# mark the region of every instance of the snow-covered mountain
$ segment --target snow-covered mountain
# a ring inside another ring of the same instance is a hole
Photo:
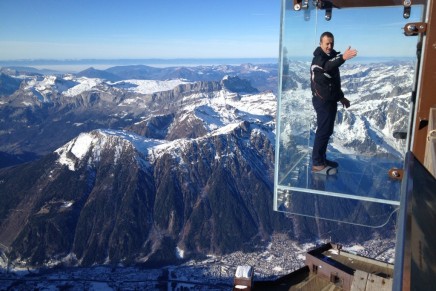
[[[97,77],[69,75],[12,75],[8,77],[21,82],[15,92],[0,97],[0,150],[8,153],[33,152],[43,156],[40,160],[14,167],[0,170],[0,211],[0,248],[14,264],[40,265],[52,262],[79,265],[133,263],[156,264],[170,263],[180,260],[181,251],[188,258],[252,248],[265,241],[275,232],[288,232],[292,237],[300,239],[319,237],[328,232],[335,239],[370,238],[372,231],[337,225],[324,221],[309,224],[304,217],[289,217],[272,211],[273,166],[275,133],[276,97],[272,90],[260,90],[246,80],[228,73],[215,81],[193,81],[185,78],[144,80],[130,77],[119,80],[108,80]],[[407,63],[373,65],[350,64],[342,70],[345,92],[354,106],[340,112],[332,147],[338,150],[354,152],[362,149],[401,154],[396,140],[390,140],[386,133],[405,125],[406,106],[413,67]],[[297,102],[310,105],[310,85],[308,79],[309,63],[291,63],[283,85],[284,92],[300,96]],[[299,122],[311,114],[310,108],[282,118],[284,128],[282,141],[286,142],[286,125],[290,123],[292,130],[299,130]],[[239,67],[241,74],[258,73],[269,75],[260,67]],[[181,70],[213,75],[217,68],[187,69]],[[284,94],[282,106],[291,106]],[[117,68],[109,71],[113,74],[124,70]],[[402,70],[410,74],[397,75]],[[137,73],[144,73],[141,66]]]
[[[120,88],[119,83],[69,75],[60,79],[70,82],[70,88],[56,86],[58,77],[25,78],[19,90],[8,97],[10,106],[20,112],[37,112],[45,108],[46,119],[58,119],[64,125],[83,130],[80,134],[44,158],[24,166],[2,170],[1,175],[0,192],[4,210],[19,207],[21,212],[2,212],[1,244],[10,247],[9,255],[15,263],[46,264],[51,260],[87,265],[117,262],[155,264],[177,261],[181,249],[186,256],[233,251],[245,244],[267,238],[275,226],[278,230],[284,217],[273,213],[269,195],[272,187],[273,127],[275,96],[270,92],[260,93],[247,82],[236,77],[225,76],[220,82],[206,82],[125,80],[121,82],[142,86],[141,93],[132,91],[130,86]],[[108,119],[108,113],[126,123],[125,128],[83,131],[84,125],[73,118]],[[33,125],[40,130],[45,126],[52,127],[40,114],[41,121]],[[37,98],[35,91],[50,97],[45,99]],[[17,179],[29,181],[27,186],[17,183]],[[227,199],[229,204],[225,209],[219,204]],[[222,217],[228,217],[228,221],[222,225]],[[23,98],[33,104],[22,104]],[[259,198],[253,200],[254,191]],[[228,226],[236,231],[229,233]],[[40,233],[39,239],[32,234]]]
[[[346,240],[351,236],[365,240],[371,238],[371,230],[360,230],[356,234],[349,225],[339,229],[329,222],[306,223],[303,217],[289,217],[272,211],[272,183],[274,152],[270,127],[244,121],[228,125],[197,138],[168,141],[148,138],[127,131],[99,130],[83,133],[43,159],[22,166],[0,171],[0,199],[6,203],[2,205],[0,232],[2,249],[12,266],[31,266],[64,264],[88,266],[98,264],[143,264],[150,266],[173,263],[186,258],[200,258],[207,254],[223,254],[240,250],[253,250],[268,241],[274,232],[287,232],[295,239],[308,239],[321,236],[327,232],[337,239]],[[17,208],[21,211],[5,211]]]
[[[241,122],[226,126],[202,137],[188,140],[182,139],[167,142],[147,138],[123,131],[94,131],[82,134],[43,159],[32,163],[25,167],[12,168],[1,173],[0,200],[6,201],[5,209],[21,209],[20,212],[2,212],[3,219],[0,229],[2,244],[10,247],[8,255],[16,264],[23,263],[32,265],[47,264],[50,260],[85,265],[121,262],[127,264],[137,263],[160,264],[176,261],[181,250],[188,257],[211,253],[227,253],[268,237],[274,231],[288,225],[283,216],[272,212],[271,190],[273,150],[269,127]],[[25,178],[27,186],[23,188],[16,182]],[[12,198],[6,193],[17,193]]]
[[[257,90],[250,82],[237,76],[241,75],[268,89],[260,92],[272,92],[276,85],[271,87],[268,83],[273,83],[277,76],[277,69],[275,65],[244,65],[240,66],[220,66],[189,68],[168,68],[162,69],[140,66],[114,67],[103,72],[114,72],[120,75],[118,81],[103,79],[107,74],[97,74],[93,71],[92,77],[85,77],[88,70],[76,75],[71,74],[57,75],[42,75],[32,71],[28,73],[23,67],[19,70],[2,68],[3,76],[7,77],[8,84],[15,84],[9,93],[0,97],[0,114],[3,118],[0,127],[0,152],[18,155],[29,152],[37,156],[51,152],[82,132],[100,128],[122,129],[158,115],[172,115],[179,109],[185,98],[191,99],[217,93],[224,87],[236,98],[242,94],[254,94]],[[188,78],[171,78],[175,73],[186,69],[194,74]],[[143,77],[150,76],[150,79],[141,79],[123,78],[129,71]],[[172,130],[169,134],[176,138],[183,135]],[[220,77],[210,81],[215,75]],[[182,123],[179,127],[185,127]]]

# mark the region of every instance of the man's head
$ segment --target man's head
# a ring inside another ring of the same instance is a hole
[[[327,54],[330,54],[334,46],[334,37],[332,33],[328,32],[324,32],[320,37],[320,46],[323,51]]]

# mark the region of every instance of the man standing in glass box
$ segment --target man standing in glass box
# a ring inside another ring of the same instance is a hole
[[[312,158],[312,172],[325,175],[334,175],[337,171],[338,163],[333,161],[327,160],[326,155],[327,148],[330,137],[333,133],[334,126],[337,110],[337,103],[340,102],[347,109],[350,105],[349,99],[345,98],[341,88],[341,81],[339,68],[345,61],[355,57],[358,51],[350,47],[342,54],[334,50],[334,37],[332,33],[328,32],[324,32],[320,37],[320,46],[315,49],[311,67],[311,77],[312,101],[313,106],[316,112],[317,122],[317,128],[313,147]]]

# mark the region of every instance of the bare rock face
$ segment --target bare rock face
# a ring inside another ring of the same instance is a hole
[[[176,86],[170,90],[141,94],[119,88],[135,88],[135,84],[120,86],[100,79],[102,73],[97,70],[86,70],[78,77],[66,76],[61,77],[33,75],[23,81],[13,93],[2,98],[9,106],[0,106],[1,116],[9,116],[2,125],[10,133],[1,135],[3,149],[10,152],[13,146],[21,151],[32,148],[42,155],[59,147],[55,152],[31,163],[1,170],[0,195],[0,242],[11,260],[31,265],[49,264],[53,261],[82,265],[110,263],[137,263],[160,264],[177,260],[176,247],[184,247],[187,254],[222,253],[235,249],[257,235],[257,223],[249,228],[246,221],[241,227],[237,220],[230,223],[236,231],[230,234],[222,229],[223,214],[214,214],[224,209],[218,206],[219,194],[241,196],[237,189],[227,190],[226,177],[232,177],[232,185],[240,174],[221,170],[221,154],[229,142],[238,148],[248,145],[235,142],[239,137],[230,131],[209,134],[228,123],[240,124],[245,135],[249,135],[249,123],[241,123],[234,107],[224,103],[236,94],[215,81],[190,82]],[[207,232],[208,241],[202,248],[205,233],[198,235],[192,225],[203,224],[203,220],[214,224],[214,233]],[[269,173],[259,174],[271,194],[271,184],[264,176],[272,177],[271,161],[263,170]],[[220,116],[222,110],[230,111],[227,122],[222,122]],[[240,163],[244,156],[232,157],[227,163]],[[114,128],[118,131],[91,131],[100,127]],[[234,77],[232,84],[236,89],[238,81],[249,87],[246,82]],[[238,206],[232,204],[233,214],[228,219],[233,221]],[[225,198],[233,203],[242,202],[240,198]],[[267,141],[266,150],[272,152],[271,142]],[[197,213],[205,204],[209,211]],[[213,205],[205,199],[209,194],[213,199]],[[247,233],[242,234],[238,231],[247,229]],[[235,235],[242,240],[231,240]],[[222,235],[231,236],[223,240]]]
[[[138,141],[139,136],[133,135],[126,137],[117,132],[95,131],[81,135],[53,153],[38,161],[1,172],[0,199],[8,202],[2,205],[0,235],[3,245],[9,246],[10,259],[25,261],[32,265],[46,264],[51,260],[67,261],[81,265],[112,263],[137,263],[160,264],[177,261],[176,247],[183,249],[188,256],[196,256],[208,253],[222,254],[252,246],[253,241],[268,238],[275,228],[286,224],[283,216],[272,212],[272,167],[273,145],[258,127],[243,123],[227,133],[186,141],[175,141],[168,145],[149,139]],[[261,156],[258,149],[267,154]]]

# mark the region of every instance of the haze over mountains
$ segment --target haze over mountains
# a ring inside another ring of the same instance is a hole
[[[272,212],[277,72],[277,64],[256,65],[156,68],[144,66],[123,66],[100,70],[90,68],[77,74],[42,75],[26,68],[2,68],[0,76],[0,149],[3,167],[40,157],[36,160],[0,170],[0,239],[2,254],[15,264],[42,265],[61,263],[76,265],[111,264],[167,264],[186,258],[255,248],[265,243],[274,232],[283,232],[295,239],[312,239],[321,237],[331,229],[331,223],[286,215]],[[355,101],[356,107],[342,113],[333,143],[337,149],[358,152],[368,148],[401,156],[401,143],[385,135],[394,128],[404,128],[412,75],[395,73],[401,70],[405,72],[413,70],[412,64],[402,62],[393,64],[349,65],[343,73],[346,92]],[[344,226],[329,233],[336,239],[370,239],[374,231]],[[308,90],[308,63],[292,63],[293,80],[301,90]],[[379,232],[386,236],[393,235],[389,226]],[[298,116],[289,116],[289,122],[297,122]],[[373,113],[383,107],[383,115]]]

